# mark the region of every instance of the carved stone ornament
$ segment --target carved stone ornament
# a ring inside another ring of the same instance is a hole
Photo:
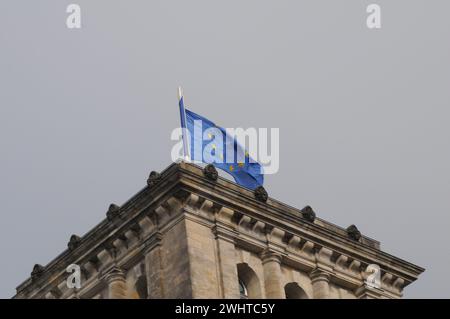
[[[303,218],[310,222],[314,222],[314,221],[316,217],[316,213],[314,211],[310,206],[305,206],[301,211]]]
[[[205,177],[213,181],[216,181],[218,178],[218,173],[216,169],[213,164],[209,164],[204,167],[203,172]]]
[[[361,237],[361,233],[355,225],[351,225],[346,229],[347,231],[348,236],[352,239],[356,241],[359,241]]]
[[[258,186],[254,191],[255,198],[258,200],[262,202],[266,202],[268,199],[268,194],[266,190],[265,190],[263,186]]]
[[[80,244],[81,240],[82,239],[78,236],[74,234],[70,237],[70,239],[68,243],[68,249],[71,251],[75,249]]]
[[[110,222],[112,220],[119,215],[120,207],[115,204],[110,204],[109,208],[106,215],[107,215],[107,218]]]
[[[35,264],[31,273],[31,276],[32,280],[36,280],[37,279],[42,275],[45,269],[42,265],[38,264]]]
[[[151,187],[157,184],[161,179],[161,177],[160,173],[156,172],[157,171],[152,171],[150,174],[148,179],[147,180],[147,184],[150,188]]]

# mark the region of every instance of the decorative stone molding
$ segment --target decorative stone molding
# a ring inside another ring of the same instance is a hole
[[[79,294],[78,289],[75,288],[75,290],[71,299],[81,299],[80,295]]]
[[[34,281],[41,277],[45,270],[45,269],[42,265],[38,264],[35,264],[31,273],[31,277],[33,281]]]
[[[239,225],[240,222],[243,217],[243,214],[239,212],[235,211],[234,210],[233,217],[232,215],[231,221],[237,225]]]
[[[158,225],[164,225],[170,218],[170,210],[169,210],[165,208],[161,205],[161,206],[156,207],[154,211],[156,219]]]
[[[85,280],[87,280],[88,279],[90,274],[87,268],[86,269],[86,265],[81,265],[80,270],[82,275]]]
[[[305,206],[301,211],[303,218],[312,223],[315,219],[316,218],[316,214],[313,209],[309,206]]]
[[[135,223],[131,224],[130,229],[136,236],[136,238],[137,236],[139,240],[140,239],[142,234],[142,229],[139,223],[140,222],[133,222]]]
[[[117,205],[113,203],[111,204],[110,205],[106,215],[108,220],[111,221],[115,219],[120,213],[120,207]]]
[[[333,262],[331,260],[332,254],[333,256],[333,252],[332,250],[325,247],[320,247],[319,249],[318,247],[316,254],[316,258],[317,264],[320,264],[326,267],[326,268],[331,267],[333,266]]]
[[[111,241],[104,244],[105,249],[111,259],[111,260],[115,260],[117,257],[119,253],[119,249],[113,244],[115,243]]]
[[[154,233],[150,235],[150,236],[144,243],[144,247],[143,254],[145,255],[156,247],[158,247],[162,245],[163,235],[161,232],[154,232]]]
[[[359,299],[378,299],[382,298],[384,294],[383,290],[371,286],[366,284],[364,284],[355,290],[355,296]]]
[[[213,164],[209,164],[204,167],[203,172],[204,176],[210,180],[215,181],[218,179],[218,173],[216,169]]]
[[[44,299],[57,299],[56,296],[55,296],[50,292],[48,292],[44,297]]]
[[[361,237],[361,233],[355,225],[350,225],[346,230],[348,235],[352,240],[359,241]]]
[[[329,282],[331,277],[329,272],[322,270],[324,269],[318,268],[316,268],[310,272],[310,276],[312,283],[319,281],[324,281]]]
[[[198,201],[201,202],[199,209],[198,210],[198,211],[201,216],[213,222],[215,214],[220,211],[221,207],[221,206],[212,201],[203,199]]]
[[[251,231],[259,238],[264,237],[265,233],[265,225],[263,222],[259,221],[254,221],[256,222],[252,223]]]
[[[257,200],[262,202],[266,202],[268,199],[268,194],[264,187],[262,186],[258,186],[254,191],[254,195]]]
[[[293,234],[286,232],[285,233],[282,239],[283,243],[287,244],[288,246],[293,237]]]
[[[96,271],[98,271],[100,267],[100,259],[99,259],[97,254],[92,255],[89,259],[88,262],[89,263],[94,267]]]
[[[160,228],[164,226],[168,222],[180,214],[185,210],[188,210],[188,206],[187,202],[190,202],[190,197],[184,202],[174,196],[172,196],[155,207],[148,215],[152,222]]]
[[[178,199],[180,202],[184,204],[189,198],[191,195],[191,193],[183,189],[179,189],[174,193],[174,197]]]
[[[108,269],[105,273],[104,277],[108,285],[108,294],[109,299],[122,299],[126,298],[126,279],[124,271],[120,267],[114,266],[112,268]]]
[[[281,255],[269,249],[265,249],[260,255],[263,265],[268,262],[275,262],[279,264],[281,264],[282,257],[281,256]]]
[[[384,287],[388,287],[391,286],[393,279],[393,275],[389,273],[385,273],[381,278],[381,282]]]
[[[297,236],[295,236],[291,234],[286,233],[284,239],[287,245],[287,249],[291,249],[290,248],[295,251],[298,251],[300,248],[301,238]]]
[[[267,242],[269,245],[273,244],[277,246],[278,247],[282,247],[283,250],[286,245],[287,244],[283,242],[283,239],[285,235],[285,231],[279,228],[271,226],[266,225],[266,234]]]
[[[269,224],[265,224],[264,228],[263,229],[264,234],[269,235],[270,235],[273,230],[274,230],[274,226]]]
[[[71,251],[78,247],[81,241],[81,238],[78,236],[74,234],[70,237],[70,239],[67,245],[69,250]]]
[[[398,278],[395,279],[392,285],[392,286],[396,292],[401,293],[402,290],[404,286],[405,281],[404,280],[404,279],[398,277]]]
[[[227,207],[221,207],[217,213],[215,214],[215,218],[214,225],[211,230],[216,240],[221,239],[226,241],[230,243],[234,246],[234,241],[238,234],[236,230],[236,224],[233,220],[235,213],[233,210]]]
[[[314,258],[314,246],[315,246],[313,242],[308,241],[304,241],[302,246],[302,243],[300,243],[301,248],[300,250],[302,255],[305,256],[310,256],[310,258]]]
[[[348,262],[349,257],[345,255],[341,255],[339,256],[338,256],[335,262],[336,266],[337,267],[342,270],[345,270],[347,268]]]
[[[189,194],[186,199],[185,202],[188,207],[194,210],[196,210],[200,209],[205,201],[205,198],[199,196],[195,194]]]
[[[131,225],[129,229],[130,230],[125,230],[121,233],[117,235],[117,241],[119,241],[119,243],[125,245],[123,246],[127,247],[128,238],[126,234],[127,232],[131,231]]]
[[[153,214],[148,214],[150,215],[146,215],[138,221],[138,224],[141,230],[140,238],[141,240],[147,236],[148,234],[152,233],[157,226],[157,219],[155,215]]]
[[[159,183],[161,180],[161,174],[155,171],[152,171],[149,175],[149,176],[147,180],[147,185],[150,187],[152,187]]]
[[[313,292],[314,298],[319,299],[325,299],[329,298],[330,288],[329,289],[329,284],[331,276],[330,273],[320,268],[315,268],[310,274],[311,281],[313,288]]]
[[[47,295],[50,297],[47,297],[46,295],[46,299],[57,299],[61,298],[62,294],[61,290],[56,286],[52,288]]]
[[[224,224],[232,226],[234,222],[235,224],[235,215],[238,214],[231,209],[227,207],[224,206],[217,212],[216,217],[216,221],[218,221]]]
[[[361,276],[361,262],[357,260],[353,260],[350,262],[349,269],[350,271],[359,276]]]
[[[107,283],[109,284],[116,281],[125,281],[125,274],[121,268],[116,266],[114,266],[106,271],[105,272],[104,277]]]

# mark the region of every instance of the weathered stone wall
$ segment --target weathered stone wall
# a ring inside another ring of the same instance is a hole
[[[161,248],[163,274],[162,278],[163,294],[163,298],[193,298],[191,279],[191,266],[188,254],[188,239],[186,229],[186,224],[185,220],[181,220],[163,235],[163,244]],[[151,282],[153,278],[149,277],[149,282]],[[150,262],[157,262],[155,259]]]

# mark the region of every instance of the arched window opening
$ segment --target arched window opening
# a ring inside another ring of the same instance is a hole
[[[148,298],[147,281],[145,276],[143,275],[137,279],[137,280],[135,284],[135,289],[139,297],[139,299],[146,299]]]
[[[249,267],[247,263],[241,263],[237,265],[237,269],[239,281],[240,298],[245,299],[262,298],[261,285],[258,277],[251,267]]]
[[[285,288],[286,299],[309,299],[305,291],[295,282],[291,282],[291,283],[286,284],[284,290]]]

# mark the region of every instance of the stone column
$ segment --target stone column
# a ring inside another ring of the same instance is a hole
[[[105,278],[108,285],[108,299],[127,299],[126,288],[126,281],[124,272],[118,267],[115,266],[106,273]]]
[[[266,250],[261,255],[262,262],[263,266],[264,275],[265,291],[266,298],[279,299],[284,299],[285,295],[281,280],[282,277],[281,272],[281,256],[273,252]]]
[[[327,299],[329,298],[330,288],[329,289],[330,274],[327,272],[319,268],[315,268],[310,274],[310,277],[312,281],[313,293],[313,294],[314,299]]]

